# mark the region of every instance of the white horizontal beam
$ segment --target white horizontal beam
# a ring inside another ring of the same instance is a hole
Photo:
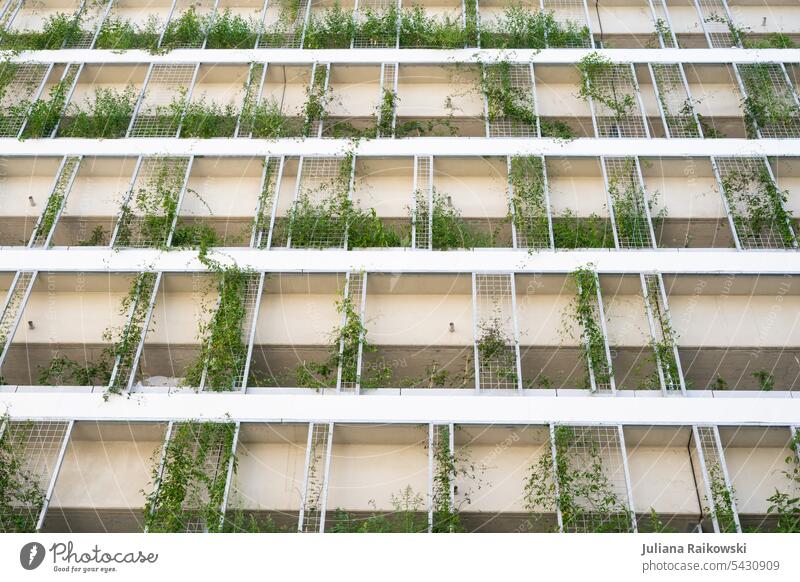
[[[351,151],[360,156],[411,156],[416,155],[453,156],[480,156],[539,155],[565,157],[596,156],[628,156],[635,154],[641,157],[778,156],[800,156],[800,139],[640,139],[580,138],[568,141],[548,138],[509,138],[419,137],[417,138],[362,140],[357,142],[347,139],[282,139],[278,140],[218,138],[210,139],[140,138],[104,140],[68,138],[19,140],[11,138],[0,138],[0,156],[53,156],[76,155],[93,156],[180,155],[223,156],[329,156]]]
[[[16,54],[7,52],[3,55],[18,62],[140,63],[236,63],[265,62],[281,64],[311,63],[315,61],[348,64],[379,64],[387,62],[403,64],[435,64],[503,61],[542,64],[554,64],[575,63],[591,52],[602,53],[614,62],[653,63],[742,63],[771,62],[800,62],[800,49],[596,49],[518,49],[510,50],[488,49],[377,49],[330,49],[320,50],[298,49],[180,49],[162,54],[152,54],[143,50],[130,50],[119,52],[109,50],[77,49],[26,51]]]
[[[657,270],[663,273],[734,274],[800,274],[800,253],[780,250],[757,251],[674,249],[631,251],[603,250],[554,251],[547,250],[530,253],[526,250],[500,249],[430,252],[421,252],[408,249],[386,249],[353,251],[331,250],[264,250],[238,247],[215,250],[213,257],[224,263],[234,260],[240,267],[267,272],[369,272],[460,273],[471,272],[566,273],[590,263],[601,273],[639,273]],[[156,249],[138,249],[120,250],[79,247],[61,247],[50,249],[30,249],[18,247],[0,247],[0,271],[32,270],[46,272],[137,272],[143,270],[174,272],[194,272],[207,270],[192,250],[161,251]]]
[[[0,393],[0,410],[7,408],[12,419],[128,420],[149,421],[229,418],[241,422],[297,422],[320,421],[347,422],[440,423],[543,424],[550,422],[598,423],[617,423],[637,425],[685,425],[694,423],[732,425],[790,425],[800,419],[800,398],[655,398],[520,396],[487,397],[475,396],[367,396],[337,395],[181,394],[138,394],[133,398],[112,397],[106,401],[102,394],[68,394],[45,391],[38,393]]]

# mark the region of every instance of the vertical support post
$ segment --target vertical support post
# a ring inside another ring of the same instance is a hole
[[[648,320],[648,326],[651,339],[655,345],[658,341],[658,336],[654,320],[652,308],[649,298],[650,296],[644,273],[640,273],[640,280],[645,308]],[[664,375],[663,364],[658,349],[654,348],[654,352],[657,374],[658,374],[660,389],[663,397],[667,392],[666,380]]]
[[[49,136],[51,138],[55,138],[57,134],[64,116],[69,105],[85,65],[84,63],[77,64],[69,63],[66,67],[63,75],[62,76],[62,82],[67,80],[72,67],[76,66],[77,70],[71,82],[65,98],[64,103],[59,113],[59,117],[54,127]]]
[[[265,247],[267,249],[271,249],[277,212],[278,203],[280,195],[280,187],[282,182],[285,160],[285,156],[280,156],[275,186],[275,190],[270,218],[268,237]],[[295,199],[296,201],[297,191],[295,191]]]
[[[359,339],[357,362],[357,370],[355,391],[356,395],[360,394],[361,390],[363,363],[363,348],[365,339],[363,329]],[[361,294],[360,311],[359,315],[362,327],[366,322],[365,318],[367,295],[368,273],[363,273]]]
[[[636,516],[635,505],[633,498],[632,487],[627,452],[625,443],[623,426],[621,425],[617,425],[620,443],[620,452],[622,460],[625,481],[628,501],[628,506],[631,518],[631,530],[634,534],[638,532],[637,520]]]
[[[477,276],[474,270],[471,274],[472,298],[472,313],[473,343],[474,377],[475,391],[480,393],[480,372],[479,351],[477,338],[478,336],[477,309]]]
[[[429,423],[428,426],[428,533],[432,533],[433,528],[434,508],[434,448],[435,428],[433,423]]]
[[[82,156],[64,156],[61,161],[53,185],[50,190],[46,204],[29,241],[28,248],[39,247],[38,241],[41,241],[41,248],[48,248],[51,242],[53,234],[61,216],[71,189],[80,167]],[[43,225],[44,221],[51,198],[59,193],[61,191],[62,198],[51,224],[50,224],[46,233],[39,232]]]
[[[250,331],[249,330],[247,352],[243,375],[243,381],[241,391],[246,394],[249,383],[249,374],[251,366],[255,335],[260,307],[266,275],[266,272],[260,272],[256,300],[254,307]]]
[[[550,444],[552,463],[553,479],[554,483],[555,507],[558,529],[560,533],[564,533],[563,515],[562,514],[559,502],[560,496],[560,485],[558,477],[558,468],[557,451],[555,429],[555,425],[550,422],[549,427]]]
[[[321,506],[320,511],[320,520],[319,533],[325,533],[325,527],[327,504],[327,496],[329,484],[330,471],[332,455],[332,451],[334,431],[334,422],[328,422],[328,433],[327,446],[325,456],[325,463],[323,477],[323,482],[320,502]]]
[[[613,200],[610,191],[610,179],[608,173],[605,156],[601,156],[600,161],[601,169],[605,188],[608,210],[612,228],[612,232],[615,249],[620,250],[620,245],[618,229],[616,222]]]
[[[136,375],[146,339],[147,334],[157,298],[161,285],[162,273],[160,270],[156,275],[152,293],[150,297],[145,318],[142,327],[142,333],[138,343],[136,352],[131,364],[131,368],[125,390],[124,391],[128,393],[132,392],[133,385],[135,381]]]
[[[0,371],[1,371],[15,334],[20,322],[36,280],[38,272],[33,271],[25,289],[17,311],[14,315],[13,323],[7,327],[4,320],[7,315],[9,306],[12,299],[12,295],[16,290],[16,286],[24,279],[25,271],[20,271],[15,275],[13,284],[8,293],[6,304],[0,319],[0,323],[7,330],[5,340],[0,353]]]
[[[165,20],[164,26],[159,36],[157,45],[160,49],[164,36],[168,28],[174,12],[178,0],[172,0],[172,4]]]
[[[138,116],[148,88],[155,64],[151,62],[148,67],[142,86],[142,88],[139,94],[127,129],[125,134],[125,138],[129,137],[134,126],[136,119]],[[135,178],[135,172],[134,173],[134,180]],[[138,163],[137,168],[138,170]]]
[[[661,89],[658,84],[656,76],[651,63],[647,63],[648,70],[658,106],[660,115],[665,132],[665,136],[668,140],[672,137],[664,108],[664,103]],[[651,4],[651,10],[652,8],[652,0],[648,0]]]
[[[298,521],[298,532],[303,532],[304,530],[305,507],[308,490],[308,484],[311,466],[310,466],[312,446],[313,442],[314,422],[310,422],[308,426],[308,432],[307,443],[304,466],[303,486]]]
[[[712,492],[710,486],[710,480],[705,458],[701,444],[697,425],[692,425],[692,438],[695,444],[695,449],[700,467],[700,471],[707,503],[711,512],[712,525],[715,533],[720,533],[719,523],[716,514],[716,510]]]
[[[715,157],[711,155],[710,159],[713,171],[722,199],[723,205],[728,221],[734,241],[736,250],[742,250],[742,245],[739,236],[727,198],[723,185],[721,176]]]
[[[600,325],[603,336],[605,351],[606,363],[609,373],[609,384],[612,395],[616,395],[616,387],[611,354],[606,323],[602,296],[599,279],[599,275],[595,273],[597,296],[598,317],[600,321]]]
[[[168,450],[174,426],[174,422],[169,420],[160,457],[159,464],[156,474],[156,478],[154,484],[154,502],[150,509],[150,514],[153,515],[157,510],[158,503],[157,498],[163,478]],[[148,528],[145,524],[144,533],[148,533]]]
[[[66,451],[74,425],[75,420],[70,420],[67,427],[54,467],[46,492],[42,507],[36,525],[36,533],[41,532],[43,527],[58,477],[62,466]]]
[[[719,461],[722,470],[726,488],[730,491],[733,492],[732,482],[730,478],[725,457],[724,449],[721,442],[718,426],[714,425],[713,427],[714,438],[719,457]],[[742,533],[735,497],[732,494],[730,499],[736,533]]]
[[[648,118],[643,102],[634,64],[633,63],[629,63],[632,84],[642,119],[642,123],[645,133],[645,137],[649,139],[651,136],[649,127]]]
[[[235,470],[235,461],[240,431],[240,422],[236,421],[231,449],[231,453],[226,472],[226,479],[223,496],[220,509],[220,515],[219,530],[222,531],[224,527],[230,491]]]
[[[520,346],[520,336],[518,318],[516,296],[516,286],[515,275],[512,271],[510,275],[511,281],[511,299],[512,319],[514,330],[514,342],[516,366],[516,370],[518,390],[522,392],[523,388]]]
[[[192,154],[189,158],[185,172],[176,207],[176,211],[171,224],[165,243],[167,247],[171,246],[173,237],[180,214],[188,182],[194,162],[194,157]]]

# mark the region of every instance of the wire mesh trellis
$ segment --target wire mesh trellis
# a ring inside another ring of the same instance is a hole
[[[128,137],[177,137],[188,94],[192,88],[198,65],[154,64],[151,69],[134,119],[128,132]]]
[[[702,20],[702,25],[706,33],[711,48],[728,48],[738,46],[740,40],[734,35],[724,0],[696,0],[698,9]]]
[[[650,5],[654,20],[655,33],[658,35],[659,43],[662,48],[679,48],[671,22],[670,15],[664,0],[650,0]]]
[[[535,115],[536,107],[533,85],[532,70],[530,64],[509,64],[507,69],[502,65],[488,65],[484,67],[485,82],[490,91],[487,95],[488,121],[488,137],[527,137],[531,138],[539,136],[538,123],[530,123],[521,119],[517,119],[504,115],[503,104],[496,102],[492,88],[501,88],[502,95],[501,99],[513,101],[517,109],[525,109]]]
[[[721,186],[741,247],[745,249],[777,249],[793,247],[795,239],[793,231],[783,206],[782,193],[778,190],[765,159],[761,158],[733,157],[716,157],[713,161],[718,172]]]
[[[0,31],[5,31],[13,21],[16,15],[22,8],[24,0],[11,0],[5,8],[4,12],[0,16]]]
[[[166,25],[165,31],[162,35],[161,45],[167,45],[173,49],[179,49],[202,48],[205,46],[206,36],[205,25],[200,24],[204,29],[200,35],[194,35],[183,38],[179,35],[174,38],[168,38],[170,32],[189,10],[193,10],[197,17],[201,23],[207,21],[213,13],[218,0],[176,0],[173,7],[169,20]]]
[[[257,248],[265,248],[269,246],[271,229],[274,224],[274,215],[278,194],[278,187],[282,174],[284,160],[280,157],[267,157],[264,162],[265,165],[255,223],[253,245]]]
[[[365,30],[363,24],[368,13],[374,17],[381,17],[386,18],[392,8],[397,8],[398,4],[397,0],[358,0],[355,14],[356,28],[352,43],[352,48],[394,48],[397,44],[397,26],[393,32],[384,31],[378,32]]]
[[[28,63],[14,64],[6,62],[0,65],[1,68],[14,67],[13,77],[9,83],[4,87],[0,96],[0,133],[0,137],[17,137],[22,129],[31,104],[40,90],[50,69],[47,64],[32,64]]]
[[[653,246],[649,216],[644,188],[639,175],[636,158],[630,157],[602,157],[603,171],[610,200],[613,210],[618,241],[620,248],[647,248]]]
[[[587,8],[584,0],[541,0],[541,9],[553,12],[555,17],[561,24],[570,21],[575,23],[580,27],[587,27],[591,30],[590,24],[588,20]],[[593,42],[591,37],[587,36],[582,43],[565,45],[561,48],[593,48]]]
[[[398,64],[394,63],[383,63],[381,77],[381,103],[378,113],[379,117],[378,122],[378,137],[393,137],[396,125],[396,101],[398,78]],[[388,120],[383,117],[390,117]]]
[[[432,208],[433,186],[433,156],[415,156],[414,175],[414,197],[412,202],[414,210],[412,220],[413,248],[427,250],[432,249]]]
[[[513,307],[513,284],[511,274],[475,274],[475,292],[476,326],[475,333],[478,386],[482,389],[517,389],[519,385],[519,368],[517,359],[516,340]]]
[[[697,492],[705,502],[702,513],[712,519],[715,530],[724,533],[730,533],[741,532],[736,508],[735,495],[730,483],[724,461],[724,454],[720,446],[717,429],[713,426],[694,426],[693,431],[693,443],[696,448],[693,452],[701,457],[692,466],[697,487],[702,489]]]
[[[41,248],[49,245],[52,233],[65,204],[75,178],[78,172],[81,160],[81,156],[70,156],[64,158],[59,169],[59,173],[49,197],[35,228],[28,246],[32,248]]]
[[[0,317],[0,368],[3,362],[3,357],[11,340],[24,307],[25,299],[31,289],[35,276],[35,272],[18,272],[15,276],[11,287],[8,292],[2,314]]]
[[[340,340],[338,377],[339,391],[346,392],[358,392],[360,388],[363,341],[363,337],[360,332],[357,338],[344,334]],[[358,317],[360,327],[364,325],[364,312],[366,297],[366,287],[367,275],[363,272],[355,272],[347,274],[346,296],[352,311],[350,314],[346,309],[342,315],[342,326],[347,329],[350,324],[347,317]]]
[[[304,123],[304,132],[307,137],[322,137],[323,133],[323,126],[326,116],[325,107],[328,100],[328,95],[330,76],[330,63],[314,63],[312,69],[312,73],[307,95],[306,116]]]
[[[634,516],[631,510],[624,444],[619,426],[572,426],[558,425],[555,429],[556,472],[555,476],[559,490],[558,504],[564,531],[569,533],[616,532],[629,532],[634,530]]]
[[[190,161],[188,157],[155,157],[142,158],[127,199],[123,206],[117,225],[113,243],[114,247],[127,247],[142,248],[154,246],[159,247],[168,243],[174,220],[177,215],[179,198],[185,184],[186,176]]]
[[[329,470],[330,452],[332,444],[332,424],[313,422],[309,424],[309,435],[306,456],[306,463],[302,503],[298,529],[302,532],[322,532],[324,527],[327,479]]]
[[[692,103],[687,91],[681,64],[660,64],[656,63],[650,65],[659,101],[662,106],[668,137],[677,138],[692,138],[701,137],[694,113]]]
[[[17,523],[23,531],[33,531],[37,528],[40,515],[46,505],[48,489],[57,467],[59,457],[69,430],[70,423],[65,421],[7,421],[2,436],[4,452],[11,455],[9,466],[17,464],[20,470],[17,477],[23,480],[27,493],[23,499],[12,499],[12,516],[18,519],[8,519],[9,524]]]
[[[612,361],[609,348],[599,278],[595,271],[587,269],[581,269],[573,274],[577,290],[577,295],[574,300],[575,316],[580,329],[583,346],[585,363],[587,368],[589,387],[592,392],[601,391],[609,391],[613,393],[616,389]]]
[[[679,391],[685,389],[676,340],[666,302],[666,298],[661,277],[657,274],[641,274],[644,300],[651,332],[654,352],[659,378],[664,390],[671,391]]]
[[[598,137],[613,137],[617,138],[648,137],[648,131],[639,104],[637,88],[632,65],[628,64],[612,64],[600,71],[589,81],[592,86],[592,93],[596,95],[602,95],[603,99],[592,98],[593,111],[597,126]]]
[[[80,29],[67,40],[63,48],[78,49],[87,49],[92,48],[93,43],[101,25],[109,0],[104,1],[100,0],[99,2],[86,2],[82,3],[80,10],[75,16],[76,19],[80,18]]]
[[[796,138],[800,136],[800,108],[791,87],[788,83],[782,64],[777,63],[735,64],[743,84],[745,114],[755,133],[764,138]]]
[[[302,48],[303,35],[311,0],[299,0],[294,3],[288,3],[276,12],[266,12],[264,22],[264,29],[259,38],[257,48]]]
[[[514,226],[514,235],[517,248],[530,248],[539,249],[552,247],[551,214],[545,163],[543,158],[538,156],[510,157],[508,163],[509,185]]]
[[[429,485],[428,494],[428,531],[451,531],[456,517],[455,492],[456,468],[454,429],[454,424],[428,424],[428,456],[429,470],[428,481]]]
[[[346,243],[346,224],[342,209],[343,203],[350,197],[352,164],[351,158],[345,157],[319,156],[321,157],[301,157],[297,181],[295,199],[289,218],[288,246],[292,248],[344,248]],[[330,212],[324,216],[322,210]]]
[[[249,70],[247,83],[244,94],[238,122],[236,130],[236,137],[252,137],[256,109],[259,104],[267,69],[267,64],[263,63],[252,63]]]

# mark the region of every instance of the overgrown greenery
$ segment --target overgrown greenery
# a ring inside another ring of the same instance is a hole
[[[783,473],[787,481],[787,489],[783,491],[776,488],[775,493],[766,500],[770,503],[767,512],[768,516],[777,519],[773,531],[781,533],[800,533],[800,430],[795,430],[789,445],[790,453],[784,460],[786,467]]]
[[[23,101],[12,107],[12,116],[17,115],[24,117],[27,113],[27,120],[22,134],[22,138],[46,138],[51,136],[58,124],[65,107],[69,85],[67,80],[62,80],[51,88],[46,98],[40,98],[32,103]]]
[[[233,104],[221,105],[213,101],[207,101],[204,96],[189,101],[184,110],[181,125],[180,137],[187,138],[201,138],[232,137],[236,128],[238,113]],[[180,105],[176,103],[176,110]]]
[[[0,433],[0,533],[35,533],[38,517],[45,500],[45,492],[36,475],[27,467],[19,444],[26,440],[24,433],[33,431],[33,422],[27,421],[21,426],[14,426],[14,432],[23,433],[22,438],[13,439],[9,414],[0,415],[0,427],[5,426],[5,430]]]
[[[208,26],[208,18],[198,14],[195,6],[191,6],[177,18],[171,18],[166,27],[163,34],[160,47],[163,50],[171,50],[177,48],[196,48],[202,46]]]
[[[550,235],[546,194],[545,190],[544,163],[542,158],[537,156],[511,158],[509,179],[512,189],[512,197],[511,201],[518,240],[518,245],[530,248],[550,248]]]
[[[589,46],[589,29],[570,20],[559,22],[552,11],[532,11],[520,4],[513,4],[504,9],[502,15],[497,17],[490,26],[482,26],[480,32],[481,48],[493,48],[504,49],[527,48],[535,49],[577,47]]]
[[[433,449],[434,472],[433,477],[433,516],[432,533],[453,533],[463,531],[463,527],[452,494],[452,486],[459,473],[458,461],[450,446],[450,427],[446,425],[440,425],[433,428],[437,433],[434,438]]]
[[[628,157],[622,160],[620,167],[612,169],[608,176],[608,192],[613,204],[615,223],[619,239],[625,246],[634,247],[651,247],[648,218],[646,214],[645,204],[648,203],[643,189],[637,177],[636,158]]]
[[[145,183],[138,188],[124,204],[120,216],[115,247],[138,246],[152,246],[166,248],[172,226],[177,214],[178,199],[183,182],[183,172],[176,172],[165,160],[155,170]]]
[[[396,494],[392,494],[391,499],[393,511],[383,514],[374,513],[367,517],[358,517],[339,508],[327,520],[331,525],[325,529],[332,533],[419,533],[427,531],[428,527],[423,496],[414,492],[412,487],[408,486]]]
[[[143,25],[137,25],[128,20],[111,16],[104,21],[98,34],[95,44],[95,48],[119,51],[137,49],[143,49],[155,53],[158,49],[158,43],[160,36],[161,24],[155,15],[151,15]]]
[[[431,206],[431,234],[432,248],[436,250],[461,249],[469,249],[479,247],[493,247],[493,234],[482,233],[463,219],[461,215],[461,211],[454,207],[447,197],[441,194],[434,189],[432,193]],[[420,210],[415,217],[417,221],[424,223],[428,221],[427,201],[422,200],[416,206]]]
[[[202,422],[190,421],[174,425],[172,435],[166,446],[163,464],[163,470],[159,471],[161,451],[156,451],[153,458],[152,480],[153,490],[146,494],[145,515],[145,530],[151,533],[175,533],[191,531],[198,526],[210,532],[222,531],[221,505],[223,500],[228,466],[231,461],[235,425],[231,423]],[[236,470],[236,460],[234,456],[234,470]]]
[[[599,308],[597,301],[598,293],[598,280],[596,272],[588,266],[574,270],[571,275],[576,288],[576,293],[563,314],[564,333],[569,333],[573,325],[577,326],[578,330],[581,335],[581,354],[586,370],[585,387],[592,387],[590,376],[594,377],[595,386],[599,389],[610,386],[612,374],[611,363],[607,360],[606,349],[606,342],[601,326]]]
[[[68,14],[59,12],[46,18],[41,30],[6,31],[0,38],[0,49],[19,51],[26,50],[55,50],[63,48],[67,48],[87,34],[92,34],[82,30],[80,17],[75,14]]]
[[[303,137],[313,137],[312,132],[322,125],[327,115],[326,109],[332,97],[327,92],[327,67],[322,65],[317,65],[314,69],[314,73],[312,81],[310,85],[306,90],[306,100],[303,110],[304,120],[302,132]]]
[[[400,29],[399,34],[400,46],[406,48],[462,48],[468,43],[468,37],[459,18],[452,18],[448,15],[438,18],[428,16],[422,6],[413,6],[412,8],[403,10],[400,15]]]
[[[791,215],[784,206],[788,199],[788,191],[778,189],[765,165],[756,161],[758,163],[747,164],[726,173],[721,179],[722,188],[730,209],[736,229],[740,239],[751,240],[758,246],[760,238],[771,239],[770,234],[775,232],[786,247],[791,247],[795,239],[789,222]]]
[[[779,132],[800,128],[800,108],[794,101],[789,92],[778,94],[771,79],[770,70],[779,65],[761,64],[753,64],[740,67],[742,79],[747,95],[742,101],[747,125],[747,136],[752,139],[756,138],[759,130],[765,131],[774,128]]]
[[[224,266],[211,258],[201,249],[200,259],[215,274],[218,303],[209,321],[200,325],[200,334],[202,338],[199,355],[193,364],[186,370],[184,384],[188,386],[199,387],[205,378],[204,389],[212,391],[229,391],[238,389],[244,376],[248,348],[243,337],[243,333],[247,311],[245,301],[248,289],[256,275],[252,272],[241,268],[236,265]]]
[[[735,491],[726,485],[723,471],[721,465],[717,462],[710,462],[706,458],[707,469],[707,473],[709,481],[708,485],[711,493],[711,499],[706,499],[708,503],[713,504],[713,509],[706,507],[706,512],[710,515],[716,518],[721,533],[737,533],[734,509]]]
[[[512,84],[512,66],[506,60],[484,67],[484,73],[481,77],[481,89],[487,101],[488,119],[491,124],[501,119],[524,129],[536,131],[537,120],[531,88],[521,88]]]
[[[258,36],[259,26],[253,19],[247,19],[237,14],[233,14],[229,8],[225,8],[221,13],[215,15],[207,29],[206,48],[213,49],[245,49],[254,47]]]
[[[633,95],[622,90],[617,91],[614,83],[610,83],[608,88],[600,81],[603,77],[612,75],[615,67],[619,66],[611,62],[609,58],[596,52],[592,52],[581,59],[577,66],[582,76],[579,88],[579,96],[586,101],[592,100],[596,104],[601,104],[608,109],[617,124],[621,124],[633,112],[636,102]]]
[[[350,48],[352,40],[356,30],[356,21],[352,10],[342,8],[340,1],[336,0],[333,6],[324,11],[321,15],[311,13],[306,27],[303,48],[310,49],[325,49]]]
[[[569,208],[553,219],[553,233],[555,248],[614,248],[614,242],[611,222],[608,218],[603,218],[594,213],[586,217],[578,217]]]
[[[58,135],[64,137],[101,138],[121,138],[125,136],[134,111],[138,94],[135,87],[131,84],[121,91],[108,88],[96,88],[94,98],[90,100],[83,106],[73,102],[68,107],[59,127]]]
[[[541,519],[543,511],[560,511],[564,532],[604,533],[615,532],[630,532],[632,520],[630,510],[625,502],[618,497],[604,469],[604,461],[597,442],[593,439],[590,432],[567,426],[560,425],[555,427],[554,434],[555,461],[550,446],[544,447],[544,453],[531,467],[525,486],[525,503],[527,510],[531,512],[534,520]]]
[[[513,345],[513,339],[506,334],[500,317],[497,316],[481,322],[478,326],[478,337],[476,341],[478,352],[479,364],[483,369],[485,365],[493,372],[490,382],[496,385],[482,386],[487,388],[516,385],[518,378],[516,366],[516,357]]]

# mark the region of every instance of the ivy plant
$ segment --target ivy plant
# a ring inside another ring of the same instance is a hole
[[[224,496],[228,466],[231,460],[235,425],[231,423],[190,421],[174,425],[171,437],[167,443],[163,461],[163,468],[160,472],[161,451],[156,451],[153,458],[152,481],[153,490],[146,494],[146,503],[144,509],[144,523],[146,531],[153,533],[176,533],[190,531],[197,525],[210,532],[222,531],[222,520],[221,507]],[[237,466],[234,457],[234,471]]]

